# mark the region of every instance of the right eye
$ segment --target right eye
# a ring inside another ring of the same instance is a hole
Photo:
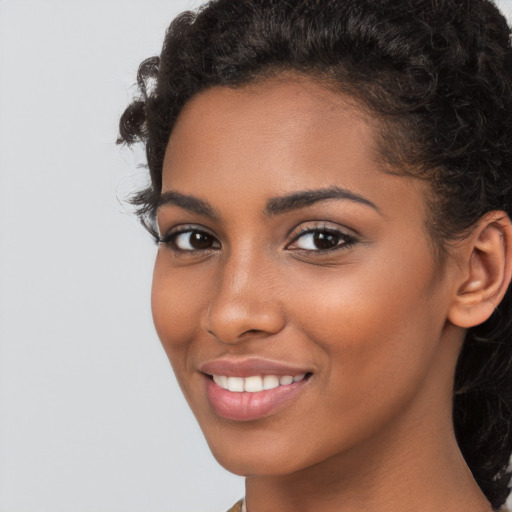
[[[175,232],[171,232],[163,237],[161,237],[159,241],[164,244],[179,252],[194,252],[207,251],[211,249],[216,249],[220,248],[220,243],[214,236],[207,232],[197,229],[186,229]]]

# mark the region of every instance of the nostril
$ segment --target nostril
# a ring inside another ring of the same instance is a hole
[[[207,333],[217,339],[228,342],[232,341],[233,342],[245,340],[248,338],[260,336],[264,336],[267,334],[265,330],[257,329],[249,329],[244,331],[237,335],[236,333],[231,333],[233,337],[222,337],[217,334],[211,329],[207,329]]]
[[[259,334],[263,332],[265,332],[264,331],[256,329],[251,329],[242,333],[241,336],[249,335],[254,334]]]
[[[204,318],[203,327],[208,334],[220,341],[231,344],[259,337],[265,337],[275,334],[281,330],[285,324],[285,320],[280,309],[277,307],[272,308],[264,307],[260,304],[258,308],[249,306],[248,299],[245,301],[239,301],[235,303],[224,304],[219,300],[211,304]]]

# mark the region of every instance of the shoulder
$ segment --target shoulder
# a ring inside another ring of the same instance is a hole
[[[226,512],[242,512],[243,508],[243,500],[240,500],[231,508]]]

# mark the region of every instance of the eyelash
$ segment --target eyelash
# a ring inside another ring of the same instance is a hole
[[[200,228],[196,226],[183,226],[183,227],[174,229],[164,235],[157,238],[157,243],[165,245],[171,248],[174,252],[184,254],[192,254],[207,251],[213,249],[199,249],[185,250],[178,247],[176,243],[177,238],[181,235],[187,233],[196,233],[201,235],[205,235],[215,240],[219,243],[215,236],[210,233],[206,230]]]
[[[356,237],[339,229],[323,225],[318,225],[313,227],[309,226],[301,228],[287,247],[289,247],[301,238],[305,238],[305,235],[322,234],[326,234],[337,237],[339,240],[337,244],[330,248],[324,249],[315,249],[317,250],[298,248],[293,250],[310,254],[319,253],[319,255],[324,254],[343,249],[348,249],[355,245],[358,241]]]
[[[185,226],[172,230],[163,236],[157,237],[157,242],[167,246],[176,253],[181,254],[190,254],[190,255],[214,251],[220,248],[220,243],[213,234],[196,226]],[[299,240],[307,235],[320,234],[327,234],[338,238],[338,243],[332,247],[324,249],[314,249],[294,248],[288,249],[295,251],[310,254],[320,255],[343,249],[348,249],[355,245],[358,241],[356,237],[346,233],[339,229],[323,225],[302,227],[286,247],[287,249]],[[177,238],[185,233],[205,235],[213,240],[213,244],[217,243],[219,247],[210,247],[203,249],[183,249],[178,246],[176,242]]]

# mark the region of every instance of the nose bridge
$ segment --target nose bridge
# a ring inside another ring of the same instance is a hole
[[[211,297],[206,320],[207,330],[217,338],[227,343],[236,342],[249,333],[258,333],[262,335],[269,335],[279,331],[282,327],[283,319],[275,294],[275,283],[271,276],[271,266],[263,251],[248,246],[235,250],[231,250],[217,270],[216,285]]]

